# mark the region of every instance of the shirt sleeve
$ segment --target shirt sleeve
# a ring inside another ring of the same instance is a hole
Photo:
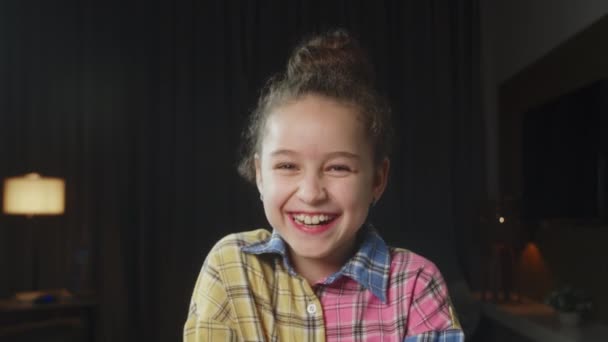
[[[197,280],[192,296],[187,319],[184,326],[183,337],[183,342],[222,341],[238,341],[238,337],[237,333],[231,326],[231,312],[229,300],[221,279],[217,264],[214,260],[213,249],[204,264]]]
[[[449,329],[451,330],[437,331],[431,331],[423,333],[416,335],[406,337],[405,342],[464,342],[464,335],[462,331],[457,329]]]
[[[408,314],[407,333],[405,341],[410,342],[418,341],[431,342],[441,342],[464,341],[464,335],[454,311],[445,282],[441,274],[435,265],[430,262],[419,270],[414,288],[413,289],[412,300]]]

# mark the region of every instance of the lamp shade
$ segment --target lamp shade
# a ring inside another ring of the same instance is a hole
[[[3,203],[3,211],[5,214],[18,215],[57,215],[64,213],[65,207],[65,182],[62,178],[47,177],[43,177],[36,173],[31,173],[23,176],[7,178],[4,180]]]

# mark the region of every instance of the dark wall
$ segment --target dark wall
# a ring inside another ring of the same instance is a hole
[[[34,171],[67,178],[67,213],[60,217],[31,220],[0,215],[0,273],[0,294],[5,295],[31,287],[31,231],[41,247],[41,287],[63,287],[69,284],[74,252],[84,249],[91,251],[89,286],[96,291],[100,304],[99,326],[100,340],[117,341],[128,339],[171,340],[179,339],[192,286],[209,247],[226,233],[266,226],[256,190],[237,177],[235,167],[240,131],[265,79],[282,68],[290,48],[306,33],[337,26],[349,28],[365,45],[378,69],[379,84],[393,104],[395,125],[398,132],[389,189],[371,216],[390,243],[412,249],[436,261],[448,279],[476,280],[477,205],[483,196],[482,126],[478,105],[478,72],[477,9],[474,1],[387,2],[315,1],[265,2],[181,1],[1,1],[0,5],[0,178]]]
[[[526,113],[548,103],[567,100],[570,94],[583,91],[585,87],[601,84],[598,80],[608,79],[608,48],[604,43],[608,30],[608,14],[601,18],[507,80],[500,87],[501,187],[506,195],[521,198],[523,191],[523,171],[530,166],[524,166],[522,136]],[[603,322],[608,322],[608,311],[605,306],[608,300],[604,290],[608,283],[608,271],[601,246],[608,244],[605,219],[595,220],[567,216],[569,209],[557,213],[565,216],[566,220],[550,220],[558,215],[547,215],[539,222],[530,222],[521,228],[522,242],[526,242],[531,232],[535,235],[537,257],[542,263],[532,262],[525,249],[519,255],[521,262],[517,269],[521,293],[541,301],[549,291],[567,284],[583,289],[593,297],[594,307],[591,316]],[[597,96],[598,101],[588,97],[580,107],[580,115],[572,114],[579,120],[584,117],[584,111],[595,112],[591,107],[596,102],[605,103],[605,96]],[[604,135],[601,130],[597,138],[603,147]],[[575,181],[561,187],[581,187]],[[605,110],[597,109],[600,118],[605,118]],[[584,163],[569,166],[581,170]],[[582,155],[589,154],[594,148],[579,152]],[[563,161],[567,162],[567,154],[563,153]]]

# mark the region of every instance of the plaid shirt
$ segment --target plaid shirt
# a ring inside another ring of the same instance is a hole
[[[373,229],[364,229],[358,252],[337,272],[311,287],[305,279],[297,274],[289,262],[284,241],[275,233],[261,230],[229,235],[216,244],[207,257],[195,286],[184,331],[184,341],[370,341],[447,342],[464,341],[464,337],[450,302],[446,286],[438,270],[433,263],[407,250],[388,247]]]

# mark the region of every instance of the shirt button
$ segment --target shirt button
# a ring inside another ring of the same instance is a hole
[[[317,309],[316,305],[311,303],[307,307],[307,312],[312,315],[316,313]]]

